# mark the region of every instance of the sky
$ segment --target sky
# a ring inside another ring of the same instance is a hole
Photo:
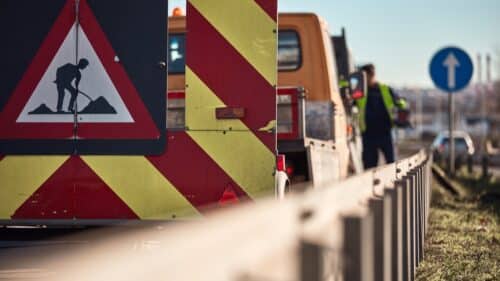
[[[469,53],[475,62],[479,53],[484,57],[487,53],[491,54],[495,65],[500,65],[500,0],[342,0],[278,0],[279,12],[314,12],[328,22],[330,33],[339,34],[342,26],[346,28],[347,40],[357,64],[371,62],[376,65],[379,80],[400,87],[406,86],[431,87],[432,83],[428,73],[428,66],[431,58],[436,51],[443,47],[451,45],[461,47]],[[184,0],[169,0],[170,7],[186,5]],[[493,79],[500,76],[498,67],[493,67]],[[483,69],[483,80],[485,75]]]

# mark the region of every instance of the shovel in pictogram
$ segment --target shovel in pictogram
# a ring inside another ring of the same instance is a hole
[[[99,96],[97,99],[93,100],[89,95],[84,92],[78,89],[78,93],[82,95],[88,99],[90,101],[88,105],[80,111],[77,113],[82,114],[115,114],[117,113],[114,107],[110,105],[110,104],[103,96]]]

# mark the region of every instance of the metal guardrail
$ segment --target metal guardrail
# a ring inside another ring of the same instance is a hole
[[[273,200],[248,204],[210,215],[204,220],[167,227],[163,232],[135,233],[126,237],[108,239],[82,253],[65,257],[58,256],[44,264],[59,268],[56,275],[50,276],[51,280],[155,280],[274,280],[278,281],[299,280],[307,281],[326,280],[414,280],[416,268],[424,256],[423,248],[429,212],[431,163],[432,157],[423,151],[411,157],[364,173],[344,181],[296,195],[280,202]],[[138,235],[152,247],[130,250],[123,247],[128,240],[137,240]]]

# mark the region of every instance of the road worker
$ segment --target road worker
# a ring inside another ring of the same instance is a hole
[[[366,73],[368,85],[367,95],[355,101],[359,111],[359,125],[362,132],[363,148],[362,156],[365,169],[369,169],[377,166],[379,151],[383,153],[386,163],[391,163],[395,161],[394,149],[391,130],[394,125],[395,109],[407,110],[407,103],[402,99],[389,87],[377,81],[375,71],[375,66],[372,64],[367,64],[360,69]]]
[[[77,65],[72,64],[68,63],[58,68],[56,74],[56,80],[53,82],[57,84],[58,97],[57,104],[57,112],[63,112],[62,109],[65,93],[66,89],[70,93],[71,97],[68,107],[68,112],[74,112],[74,104],[76,100],[78,93],[77,89],[79,85],[81,78],[81,74],[80,70],[85,69],[89,63],[87,59],[81,58]],[[74,79],[76,88],[72,84]]]

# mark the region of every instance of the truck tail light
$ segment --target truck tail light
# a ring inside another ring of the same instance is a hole
[[[354,100],[356,100],[360,99],[364,97],[364,93],[360,90],[357,90],[353,92],[351,96]]]
[[[347,134],[348,136],[352,136],[353,135],[353,131],[354,131],[353,127],[350,123],[348,126],[347,124]]]
[[[222,207],[230,205],[237,203],[239,203],[239,200],[237,195],[231,185],[228,185],[225,189],[218,202],[218,205]]]
[[[284,171],[286,170],[286,166],[285,155],[281,154],[280,153],[277,157],[277,170],[280,171]]]

